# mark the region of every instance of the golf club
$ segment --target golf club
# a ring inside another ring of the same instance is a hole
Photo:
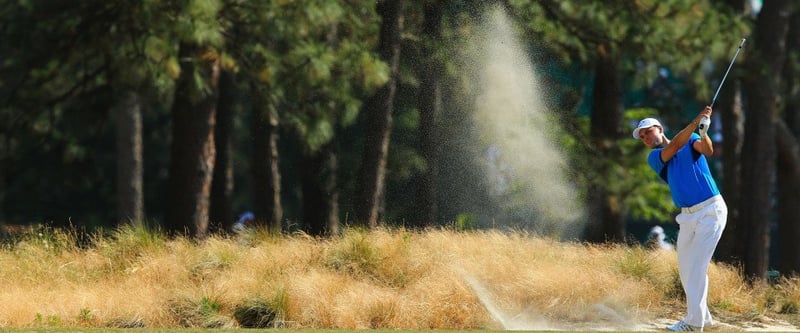
[[[729,65],[716,91],[711,102],[710,107],[713,108],[720,90],[732,67],[746,40],[743,38]],[[699,124],[699,128],[702,136],[706,132],[711,120],[707,118],[709,117],[704,117]]]
[[[713,109],[715,102],[723,84],[731,69],[746,40],[746,39],[743,38],[740,43],[740,44],[727,69],[715,93],[713,97],[712,102],[710,105]]]

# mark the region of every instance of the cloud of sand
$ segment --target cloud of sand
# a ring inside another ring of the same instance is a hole
[[[498,7],[488,13],[481,29],[470,42],[474,51],[471,55],[478,86],[473,119],[478,135],[486,171],[492,193],[501,203],[501,209],[528,220],[536,231],[573,238],[582,230],[583,207],[574,187],[568,179],[568,166],[565,155],[554,141],[559,129],[554,113],[549,111],[546,102],[550,96],[540,84],[528,53],[524,49],[504,11]]]

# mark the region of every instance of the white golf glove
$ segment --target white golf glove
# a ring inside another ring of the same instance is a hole
[[[707,136],[707,132],[710,126],[710,122],[711,122],[709,117],[703,117],[700,122],[699,124],[698,131],[701,137],[705,137]]]

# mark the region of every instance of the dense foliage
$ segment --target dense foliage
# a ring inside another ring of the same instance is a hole
[[[232,206],[235,213],[253,209],[253,156],[265,153],[254,147],[253,123],[263,122],[264,111],[277,119],[283,227],[297,229],[316,207],[304,207],[303,193],[310,191],[300,170],[323,152],[327,163],[337,163],[334,189],[320,192],[340,202],[341,208],[329,210],[344,224],[351,222],[357,173],[365,145],[376,144],[365,139],[364,102],[391,79],[389,65],[378,56],[379,34],[383,22],[374,2],[354,0],[263,0],[81,1],[76,4],[38,0],[17,0],[0,3],[0,214],[0,224],[71,224],[89,227],[117,226],[115,172],[120,166],[116,155],[114,112],[124,94],[134,92],[141,96],[145,220],[159,223],[169,202],[167,184],[177,171],[169,169],[175,109],[218,92],[213,76],[186,64],[212,62],[233,75],[236,97],[231,105]],[[492,139],[485,137],[475,119],[485,81],[476,69],[483,59],[471,53],[487,49],[472,39],[485,33],[488,14],[503,7],[510,27],[507,31],[537,80],[542,113],[552,130],[517,120],[522,133],[541,133],[567,161],[558,165],[566,179],[556,179],[577,193],[580,204],[599,192],[627,222],[668,223],[674,210],[666,189],[646,167],[642,146],[628,138],[632,120],[645,116],[660,116],[666,124],[679,127],[708,101],[738,41],[753,29],[754,17],[723,1],[655,0],[627,1],[498,1],[498,8],[481,1],[430,1],[408,2],[402,15],[404,21],[391,135],[381,213],[382,222],[393,225],[413,224],[415,191],[421,173],[438,164],[435,224],[454,224],[464,228],[535,224],[549,215],[530,204],[532,197],[547,195],[527,191],[532,185],[514,177],[500,187],[485,173]],[[431,125],[420,114],[421,82],[432,74],[440,75],[434,101],[439,110]],[[420,128],[435,124],[437,164],[421,154]],[[789,102],[797,101],[796,64],[785,67],[788,85],[780,90]],[[621,103],[603,109],[597,96],[604,83]],[[615,82],[605,82],[603,63],[613,64]],[[514,159],[542,159],[535,150],[523,150]],[[433,17],[442,25],[438,35],[425,35]],[[797,45],[790,42],[786,58],[797,59]],[[442,73],[419,70],[427,63],[435,63]],[[181,55],[182,45],[194,45],[199,52]],[[517,100],[504,100],[493,107],[501,110]],[[182,91],[180,77],[190,88]],[[603,128],[600,119],[613,120]]]

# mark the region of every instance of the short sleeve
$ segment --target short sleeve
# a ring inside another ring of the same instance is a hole
[[[662,149],[654,149],[649,153],[648,158],[648,163],[653,170],[658,174],[660,174],[660,173],[663,168],[665,164],[661,159],[660,152],[661,154]]]

